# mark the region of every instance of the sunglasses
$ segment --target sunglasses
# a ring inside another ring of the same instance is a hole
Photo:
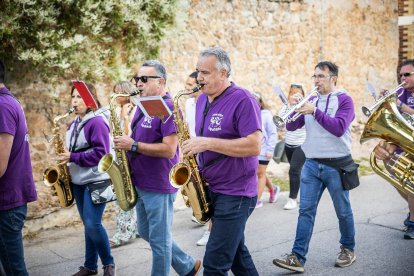
[[[414,75],[414,71],[412,72],[408,72],[399,74],[400,78],[404,76],[404,77],[408,77],[412,75]]]
[[[155,79],[162,78],[159,76],[143,76],[137,77],[139,76],[134,76],[133,78],[137,84],[140,80],[144,83],[146,83],[149,81],[147,80],[151,78]]]

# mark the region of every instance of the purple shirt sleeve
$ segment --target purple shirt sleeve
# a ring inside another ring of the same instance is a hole
[[[290,122],[286,124],[286,129],[289,131],[294,131],[298,129],[303,127],[305,123],[304,116],[305,115],[301,115],[300,117],[293,122]],[[293,113],[290,117],[295,116],[293,115],[297,113]]]
[[[104,121],[101,117],[95,117],[87,122],[84,127],[84,131],[87,142],[92,147],[92,151],[73,153],[71,153],[70,162],[73,162],[82,167],[92,167],[96,166],[104,155],[110,151],[109,127]]]
[[[246,137],[251,134],[258,130],[261,130],[261,112],[258,104],[256,100],[252,97],[247,97],[242,100],[235,111],[236,124],[236,128],[239,131],[240,137]]]
[[[351,97],[344,93],[345,94],[338,95],[338,109],[336,113],[335,112],[335,117],[331,117],[327,115],[323,112],[321,110],[317,109],[315,113],[315,118],[320,125],[330,133],[337,137],[341,137],[346,132],[355,116],[354,111],[354,105]]]
[[[0,133],[6,133],[15,136],[17,128],[16,121],[18,121],[18,117],[17,119],[13,109],[10,105],[6,104],[5,104],[0,107]]]

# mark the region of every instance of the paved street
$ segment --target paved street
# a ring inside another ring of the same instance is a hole
[[[305,275],[414,275],[414,240],[403,240],[403,223],[408,211],[406,204],[392,186],[376,175],[361,177],[361,186],[351,192],[351,198],[356,226],[356,249],[357,261],[349,268],[335,268],[334,264],[339,248],[339,235],[338,224],[328,192],[326,190],[320,203],[305,270]],[[287,199],[287,193],[282,193],[275,204],[264,203],[264,207],[255,210],[249,220],[246,231],[247,244],[260,275],[285,275],[290,273],[273,265],[271,260],[291,251],[297,220],[297,210],[286,211],[282,209]],[[34,276],[59,275],[70,275],[77,271],[78,266],[83,265],[84,246],[82,226],[44,231],[34,239],[25,242],[26,261],[30,275]],[[150,275],[151,267],[151,252],[147,243],[140,238],[125,246],[113,250],[118,276]],[[178,194],[174,222],[173,237],[178,244],[195,258],[202,259],[205,247],[196,246],[196,241],[201,237],[207,226],[199,226],[191,221],[191,210],[184,207]],[[115,220],[105,222],[109,235],[113,234],[115,227]],[[101,266],[98,272],[102,275]]]

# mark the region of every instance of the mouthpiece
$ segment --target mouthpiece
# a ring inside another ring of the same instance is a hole
[[[200,84],[198,85],[193,88],[192,89],[193,93],[197,92],[206,84]]]

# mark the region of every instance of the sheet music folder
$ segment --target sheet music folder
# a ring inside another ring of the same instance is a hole
[[[168,117],[172,115],[172,112],[164,100],[161,96],[149,96],[145,97],[141,97],[137,99],[137,104],[146,117],[158,117],[162,119],[163,118],[167,116]]]
[[[79,80],[71,80],[72,83],[82,98],[85,103],[86,106],[91,109],[96,110],[98,109],[98,105],[88,88],[84,82]]]

